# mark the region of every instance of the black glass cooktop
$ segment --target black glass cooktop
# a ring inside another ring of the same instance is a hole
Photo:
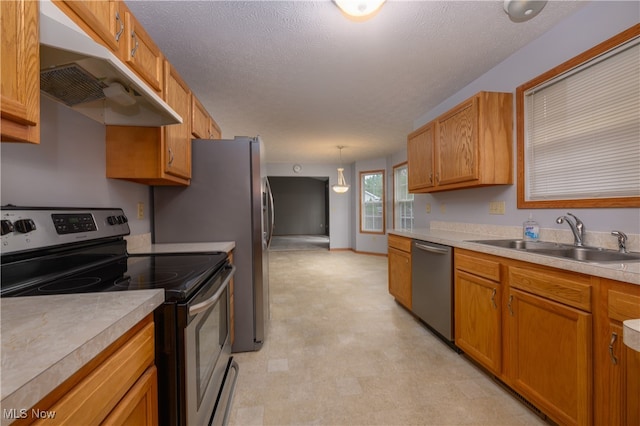
[[[188,299],[193,292],[225,265],[227,257],[225,252],[200,254],[188,253],[173,254],[129,255],[92,268],[44,282],[38,283],[27,288],[5,295],[10,296],[22,296],[66,294],[144,289],[165,289],[165,301],[180,301]]]

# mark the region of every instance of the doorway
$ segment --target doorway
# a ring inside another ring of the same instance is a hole
[[[274,232],[270,250],[274,251],[297,250],[329,250],[329,177],[284,177],[270,176],[269,180],[274,200]]]

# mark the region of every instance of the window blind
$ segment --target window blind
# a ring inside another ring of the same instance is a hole
[[[640,196],[640,39],[635,39],[621,46],[525,92],[525,151],[526,197],[529,201]]]

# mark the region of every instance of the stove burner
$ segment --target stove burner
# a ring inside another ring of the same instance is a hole
[[[71,278],[43,285],[38,288],[38,292],[45,293],[57,294],[71,290],[77,291],[87,287],[90,287],[96,284],[100,283],[101,279],[97,277],[83,277],[79,278]]]
[[[129,275],[125,275],[114,282],[114,286],[119,287],[132,289],[135,288],[157,288],[154,286],[159,286],[165,283],[171,282],[177,278],[179,274],[177,272],[165,271],[145,271],[135,275],[133,279]]]

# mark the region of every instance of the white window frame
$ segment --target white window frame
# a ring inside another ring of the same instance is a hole
[[[408,163],[404,162],[393,167],[393,227],[396,229],[413,229],[414,219],[413,208],[414,194],[409,193],[408,182]]]
[[[638,55],[640,51],[640,30],[635,26],[600,44],[517,88],[516,92],[518,159],[518,208],[621,207],[640,207],[640,83],[640,69]]]
[[[360,172],[360,233],[384,234],[386,225],[385,220],[385,170],[373,170],[371,171],[364,171]],[[365,190],[365,179],[374,175],[381,175],[381,190],[380,194],[373,194]],[[376,201],[371,201],[373,196]]]

